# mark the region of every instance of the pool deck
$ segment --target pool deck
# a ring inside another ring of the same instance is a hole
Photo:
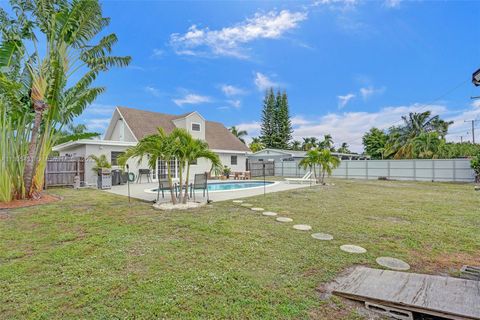
[[[215,201],[223,201],[243,198],[260,195],[264,193],[264,187],[255,187],[255,188],[220,191],[209,191],[209,199]],[[142,200],[152,202],[156,199],[156,193],[148,193],[143,190],[148,189],[153,189],[157,187],[157,183],[130,183],[130,197]],[[272,185],[267,185],[265,189],[266,193],[290,190],[310,186],[307,184],[289,184],[284,181],[275,181],[276,183]],[[124,196],[128,196],[128,189],[127,185],[121,185],[119,186],[112,186],[112,189],[104,191]],[[197,189],[196,196],[196,201],[206,201],[206,197],[203,197],[203,191]],[[166,202],[170,201],[170,196],[168,191],[165,191],[165,197],[163,200],[160,193],[160,202]],[[220,181],[215,180],[211,183],[227,182],[239,182],[238,180]],[[261,181],[259,180],[247,180],[250,181]]]

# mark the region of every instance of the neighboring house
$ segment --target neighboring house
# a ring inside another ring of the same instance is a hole
[[[206,141],[210,149],[218,154],[223,165],[230,167],[232,171],[245,171],[247,156],[250,152],[249,148],[230,132],[223,124],[206,120],[196,111],[180,115],[171,115],[123,107],[117,107],[113,114],[103,140],[80,140],[68,142],[54,147],[53,150],[59,152],[61,156],[74,156],[87,157],[92,154],[98,156],[104,154],[112,164],[112,168],[119,168],[117,159],[128,147],[135,146],[139,140],[148,135],[155,134],[159,126],[169,133],[175,128],[184,128],[196,138]],[[178,164],[175,160],[168,164],[160,159],[152,172],[152,177],[155,181],[159,177],[165,177],[167,170],[167,164],[171,167],[174,178],[178,178]],[[191,166],[191,178],[197,173],[202,173],[210,171],[211,167],[210,161],[200,158],[197,163]],[[138,159],[131,159],[128,163],[131,171],[137,176],[139,169],[148,169],[147,159],[143,159],[142,163],[138,163]],[[92,169],[95,164],[91,161],[86,161],[86,182],[91,184],[96,182],[96,174]],[[146,182],[146,177],[141,179]]]
[[[286,150],[267,148],[251,154],[248,157],[249,161],[253,162],[260,161],[299,161],[306,157],[306,151],[298,151]],[[343,160],[360,160],[369,159],[369,156],[357,154],[351,154],[332,152],[332,155],[336,156]]]

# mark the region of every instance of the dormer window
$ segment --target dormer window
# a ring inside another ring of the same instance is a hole
[[[201,127],[199,123],[192,123],[191,126],[191,130],[194,131],[200,131],[201,129]]]

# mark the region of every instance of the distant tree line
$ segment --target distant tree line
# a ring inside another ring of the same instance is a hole
[[[386,130],[381,130],[377,128],[372,128],[364,134],[362,139],[365,153],[369,155],[374,159],[412,159],[416,158],[423,159],[449,158],[468,157],[473,156],[480,152],[480,146],[470,143],[462,143],[446,142],[445,136],[447,135],[449,126],[454,122],[442,120],[438,115],[432,116],[430,111],[426,111],[421,113],[411,113],[407,116],[402,116],[402,124],[398,126],[393,126]]]

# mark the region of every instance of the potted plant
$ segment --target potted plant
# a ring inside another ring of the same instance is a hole
[[[110,169],[111,167],[111,165],[104,154],[103,154],[98,157],[94,155],[90,155],[87,159],[91,159],[95,162],[95,166],[92,169],[93,171],[98,173],[100,175],[104,168],[105,169]]]
[[[226,179],[230,179],[229,178],[231,172],[231,169],[227,166],[225,165],[223,169],[223,176],[227,177],[226,178]]]

